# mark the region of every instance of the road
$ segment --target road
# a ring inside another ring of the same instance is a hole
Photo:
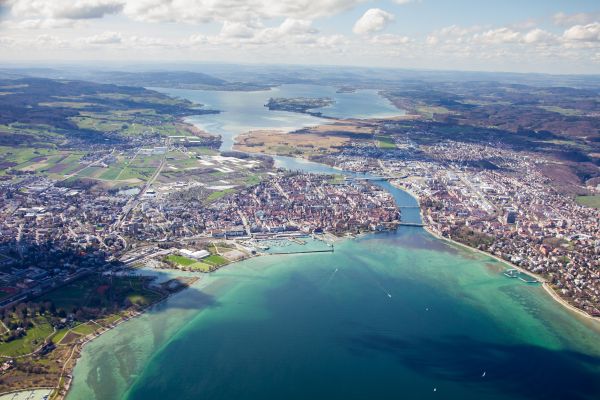
[[[166,142],[167,152],[166,150],[164,154],[159,165],[150,179],[146,183],[143,187],[138,194],[128,201],[126,205],[123,207],[123,211],[116,221],[113,225],[111,229],[113,231],[119,230],[121,227],[123,222],[128,218],[130,213],[139,205],[140,201],[143,197],[147,191],[152,185],[163,170],[165,165],[169,147],[170,147],[170,139],[167,137]]]

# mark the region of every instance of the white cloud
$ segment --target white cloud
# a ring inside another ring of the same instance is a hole
[[[60,19],[48,18],[44,19],[38,18],[33,19],[27,19],[19,21],[13,21],[11,20],[3,22],[3,26],[7,28],[14,29],[26,29],[30,30],[43,29],[66,28],[72,28],[80,24],[80,21],[67,19]]]
[[[426,39],[426,44],[433,46],[437,45],[439,42],[440,41],[438,37],[434,35],[428,35]]]
[[[302,20],[287,18],[279,26],[273,27],[265,27],[260,21],[255,21],[244,23],[233,21],[225,21],[219,34],[215,35],[208,35],[199,34],[193,35],[186,41],[192,45],[200,45],[204,44],[217,45],[228,45],[236,47],[243,45],[265,45],[270,44],[275,45],[298,44],[315,44],[318,40],[318,30],[312,26],[312,21],[308,20]]]
[[[15,40],[13,38],[9,37],[4,37],[0,36],[0,46],[4,46],[6,47],[11,46],[15,44]]]
[[[505,27],[501,28],[493,29],[485,32],[474,35],[473,39],[481,43],[491,44],[495,44],[514,43],[518,41],[520,37],[520,33]]]
[[[343,46],[347,45],[349,43],[347,39],[342,35],[330,35],[328,36],[322,36],[317,39],[315,43],[317,47],[329,48],[339,50],[341,50]]]
[[[566,40],[588,42],[596,42],[600,41],[600,22],[596,22],[585,25],[576,25],[568,29],[564,32],[563,36]]]
[[[225,21],[220,32],[220,36],[227,38],[231,38],[246,39],[254,37],[256,33],[257,28],[248,25],[240,22]]]
[[[600,19],[600,13],[582,13],[568,14],[561,12],[554,14],[553,19],[554,23],[557,25],[566,27],[574,25],[583,25],[591,23]]]
[[[553,34],[541,29],[537,28],[529,31],[523,37],[523,42],[528,44],[532,44],[536,43],[541,44],[546,44],[553,43],[557,41],[557,37]]]
[[[84,38],[83,37],[83,42],[87,44],[98,45],[113,44],[117,44],[122,43],[123,39],[121,34],[117,32],[105,32],[100,34]]]
[[[323,0],[317,1],[309,0],[213,0],[139,0],[126,2],[123,12],[132,19],[147,21],[201,22],[231,20],[239,21],[251,19],[266,19],[283,17],[297,19],[311,19],[333,15],[352,8],[366,0]]]
[[[378,8],[373,8],[366,11],[363,15],[355,24],[353,28],[353,32],[360,35],[369,34],[383,30],[390,22],[394,20],[394,15]]]
[[[390,45],[401,45],[406,44],[411,42],[410,37],[391,34],[383,34],[381,35],[376,35],[372,37],[371,42],[375,44]]]
[[[13,15],[30,19],[36,18],[59,19],[86,19],[101,18],[109,14],[116,14],[123,9],[124,0],[22,0],[8,0],[6,4],[10,9]]]
[[[402,5],[411,3],[415,1],[416,0],[392,0],[396,3]]]
[[[426,44],[431,45],[436,45],[439,43],[464,43],[470,39],[470,35],[481,30],[481,27],[477,26],[467,27],[463,27],[456,25],[451,25],[435,31],[428,35],[426,39]]]
[[[280,25],[279,30],[282,34],[310,34],[319,32],[314,28],[312,26],[312,21],[299,19],[288,18]]]
[[[479,28],[467,28],[461,27],[457,25],[453,25],[442,28],[438,31],[438,35],[443,36],[449,36],[453,37],[464,36],[478,29]]]
[[[69,43],[54,35],[43,34],[27,40],[29,42],[33,45],[37,47],[44,48],[52,48],[67,47]]]
[[[142,48],[146,48],[159,47],[172,49],[176,48],[189,47],[189,43],[185,43],[172,42],[165,40],[161,38],[157,38],[144,36],[138,36],[134,35],[123,39],[123,43],[127,46],[137,49]]]
[[[313,19],[333,15],[352,8],[366,0],[200,0],[5,0],[7,7],[13,16],[29,19],[42,18],[67,19],[84,19],[101,18],[107,15],[121,13],[134,20],[149,22],[183,22],[194,23],[216,21],[243,21],[251,19],[289,18],[296,19]]]

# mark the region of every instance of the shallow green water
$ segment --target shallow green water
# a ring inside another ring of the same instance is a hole
[[[386,397],[480,399],[597,398],[600,388],[598,333],[589,322],[579,320],[556,304],[542,289],[501,276],[502,266],[491,259],[454,248],[416,228],[405,228],[395,234],[378,234],[338,243],[334,254],[264,257],[235,264],[207,277],[196,287],[177,295],[144,316],[124,324],[89,344],[75,371],[75,382],[69,399],[232,399],[381,398]]]
[[[405,227],[394,233],[375,234],[335,244],[335,253],[266,256],[234,264],[204,277],[196,286],[174,296],[137,319],[129,321],[88,344],[74,372],[74,382],[68,399],[368,399],[391,398],[416,399],[600,399],[600,325],[573,315],[550,298],[541,288],[502,276],[503,265],[493,259],[461,249],[434,238],[420,228]],[[208,94],[219,99],[222,109],[235,110],[244,114],[229,120],[223,115],[201,117],[218,124],[231,137],[252,120],[253,108],[263,113],[262,103],[244,106],[245,95],[233,93]],[[316,172],[332,172],[328,167],[281,157],[276,160],[279,166]],[[415,199],[385,183],[400,205],[413,206]],[[207,91],[177,91],[178,95],[209,104]],[[355,113],[366,103],[374,104],[371,93],[354,99]],[[303,120],[276,120],[285,114],[276,113],[271,125],[304,124]],[[403,220],[419,221],[418,209],[403,209]]]

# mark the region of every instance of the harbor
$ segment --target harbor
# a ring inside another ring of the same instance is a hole
[[[503,273],[506,277],[511,278],[515,278],[520,280],[526,283],[540,283],[538,280],[516,269],[509,269],[503,272]]]

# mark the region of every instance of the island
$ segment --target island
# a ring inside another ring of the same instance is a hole
[[[324,115],[320,112],[310,111],[314,109],[332,106],[336,102],[332,99],[327,97],[315,98],[297,97],[295,98],[270,98],[268,102],[264,105],[270,110],[275,110],[292,112],[303,113],[315,116],[321,117]]]

